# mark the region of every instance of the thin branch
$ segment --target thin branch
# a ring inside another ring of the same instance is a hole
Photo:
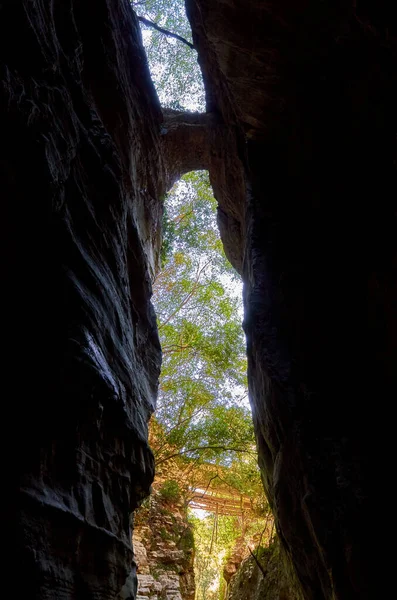
[[[180,304],[171,314],[165,321],[158,325],[158,330],[162,329],[189,301],[196,291],[199,284],[199,280],[201,275],[205,270],[211,261],[208,261],[202,268],[198,267],[195,281],[190,292],[187,294]]]
[[[163,278],[168,275],[173,275],[175,272],[175,264],[173,263],[169,263],[169,264],[160,270],[156,276],[154,281],[153,284],[153,290],[157,290],[156,289]]]
[[[251,555],[254,559],[258,567],[262,573],[263,577],[266,578],[267,574],[267,572],[260,563],[258,559],[249,547],[248,548]]]
[[[239,489],[232,485],[224,479],[218,474],[217,475],[217,476],[221,482],[225,483],[228,487],[235,491],[239,494],[241,494],[241,491]]]
[[[264,528],[262,532],[261,533],[259,541],[257,547],[257,552],[258,552],[261,545],[262,539],[263,536],[266,530],[268,525],[269,517],[273,515],[270,513],[269,513],[266,518],[266,520]]]
[[[164,346],[162,348],[162,353],[163,355],[168,354],[173,354],[177,352],[181,352],[191,347],[190,343],[185,345],[179,344],[170,344],[172,345]]]
[[[179,469],[181,473],[182,478],[185,480],[195,469],[200,460],[200,456],[196,457],[191,463],[188,464],[186,468],[181,471],[181,466]]]
[[[201,412],[206,408],[210,401],[208,401],[196,411],[194,412],[190,415],[182,420],[174,426],[165,431],[165,436],[169,436],[170,433],[184,423],[192,420]]]
[[[145,24],[145,25],[153,28],[167,36],[171,37],[178,40],[182,42],[188,46],[192,49],[195,49],[194,45],[187,40],[181,36],[163,28],[159,26],[155,23],[141,16],[138,16],[138,20]]]
[[[171,446],[168,443],[168,437],[170,433],[182,425],[186,422],[190,421],[193,419],[201,412],[206,408],[206,404],[189,416],[185,418],[175,425],[164,431],[165,441],[157,448],[152,448],[155,455],[156,461],[161,455],[161,451],[166,445]],[[210,402],[208,400],[207,404]]]
[[[201,495],[197,496],[193,496],[190,500],[191,501],[195,498],[203,498],[207,492],[212,481],[218,477],[218,475],[213,475],[215,476],[211,477],[204,491]]]
[[[174,218],[172,221],[174,225],[178,225],[186,218],[190,215],[194,213],[193,209],[192,209],[187,212],[180,215]]]
[[[201,457],[199,456],[191,462],[182,472],[182,476],[185,481],[189,475],[195,470],[201,459]],[[186,503],[187,504],[189,503],[189,499]]]
[[[221,445],[217,445],[213,446],[201,446],[184,450],[181,450],[171,455],[165,457],[155,463],[158,465],[171,459],[178,456],[192,452],[210,450],[218,450],[251,454],[255,454],[255,453],[245,449],[233,447],[229,447]]]
[[[215,533],[217,529],[218,515],[218,504],[216,504],[216,511],[214,519],[214,525],[212,533],[210,546],[209,551],[209,555],[213,554],[212,553],[213,545],[214,543]]]

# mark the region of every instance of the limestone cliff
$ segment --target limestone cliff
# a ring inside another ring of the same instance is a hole
[[[133,541],[138,577],[138,593],[137,600],[147,599],[152,600],[162,599],[167,600],[194,600],[195,593],[194,570],[193,566],[194,556],[194,547],[193,532],[187,518],[187,510],[182,500],[175,498],[170,500],[160,493],[154,490],[151,496],[136,513]]]

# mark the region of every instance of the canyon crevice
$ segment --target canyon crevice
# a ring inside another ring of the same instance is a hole
[[[147,441],[147,422],[155,407],[161,354],[151,296],[151,278],[158,267],[161,241],[162,199],[172,181],[189,168],[208,168],[218,206],[218,223],[228,258],[243,277],[250,394],[262,476],[283,548],[296,571],[306,600],[373,599],[372,547],[376,547],[377,529],[372,527],[374,502],[374,454],[387,461],[392,443],[388,405],[397,395],[396,182],[397,146],[397,51],[395,10],[384,3],[353,1],[335,3],[187,0],[186,4],[206,88],[208,128],[195,115],[181,121],[192,131],[190,150],[181,158],[178,116],[162,112],[150,77],[137,20],[126,0],[51,0],[4,0],[0,5],[0,192],[6,207],[2,221],[5,311],[4,420],[7,492],[7,524],[12,527],[4,547],[17,549],[8,559],[28,583],[31,599],[132,599],[136,592],[129,516],[149,492],[155,467]],[[387,496],[387,480],[380,478],[378,496]]]

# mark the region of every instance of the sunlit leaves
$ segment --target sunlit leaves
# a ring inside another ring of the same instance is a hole
[[[154,282],[154,298],[163,352],[163,363],[156,419],[162,426],[155,452],[159,463],[179,452],[183,460],[210,461],[221,464],[230,464],[236,452],[253,450],[253,434],[250,413],[246,400],[246,370],[243,333],[241,326],[241,288],[236,275],[227,261],[220,243],[216,223],[216,204],[205,172],[186,174],[167,196],[165,225],[167,250],[164,254],[164,266]]]
[[[204,110],[204,91],[201,74],[197,60],[197,53],[184,44],[142,24],[143,39],[153,80],[162,105],[177,109]],[[184,4],[184,0],[174,0],[170,2],[166,0],[140,0],[131,2],[133,9],[140,15],[156,23],[163,28],[180,35],[192,43],[191,30],[186,17]]]
[[[213,514],[209,514],[206,518],[202,519],[191,516],[191,522],[194,528],[194,532],[196,552],[195,566],[196,586],[196,600],[208,600],[218,598],[217,589],[219,585],[221,576],[223,563],[227,554],[231,552],[236,538],[241,532],[240,525],[235,517],[225,516],[217,517]]]

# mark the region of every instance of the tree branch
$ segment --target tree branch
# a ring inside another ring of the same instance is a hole
[[[240,494],[241,494],[241,491],[239,489],[232,485],[224,479],[218,474],[217,476],[220,481],[224,483],[230,488]]]
[[[177,452],[158,460],[156,464],[158,465],[171,459],[178,456],[192,452],[210,450],[218,450],[243,453],[250,454],[256,454],[250,451],[243,448],[229,447],[221,445],[210,445],[208,446],[200,446],[193,448],[189,448],[185,450],[181,450]]]
[[[186,345],[180,344],[170,344],[172,345],[164,346],[162,348],[162,353],[163,355],[168,354],[179,352],[181,352],[191,347],[191,344],[184,344]]]
[[[249,547],[248,548],[251,555],[254,559],[264,578],[266,578],[267,574],[267,570],[265,570],[261,564],[258,559]]]
[[[209,402],[208,400],[204,405],[194,412],[189,416],[185,418],[164,432],[165,441],[157,448],[151,447],[154,453],[156,461],[161,455],[161,451],[168,443],[168,437],[170,433],[179,427],[186,422],[193,420],[199,413],[203,411],[206,406]]]
[[[176,225],[178,225],[188,216],[194,213],[193,208],[185,213],[176,217],[173,219],[173,223]]]
[[[202,267],[199,266],[197,271],[196,278],[193,285],[191,290],[185,297],[180,304],[171,314],[165,321],[158,325],[158,330],[162,329],[189,301],[194,294],[198,286],[200,277],[210,263],[212,261],[209,261]]]
[[[138,16],[138,20],[143,23],[147,26],[151,27],[162,33],[179,41],[180,41],[188,46],[192,49],[195,49],[194,45],[187,40],[181,36],[172,32],[161,27],[155,23],[141,16]]]
[[[210,479],[206,487],[206,488],[203,493],[199,496],[193,496],[190,500],[190,501],[194,499],[196,497],[203,498],[207,492],[212,481],[218,477],[218,475],[217,474],[210,478]]]

